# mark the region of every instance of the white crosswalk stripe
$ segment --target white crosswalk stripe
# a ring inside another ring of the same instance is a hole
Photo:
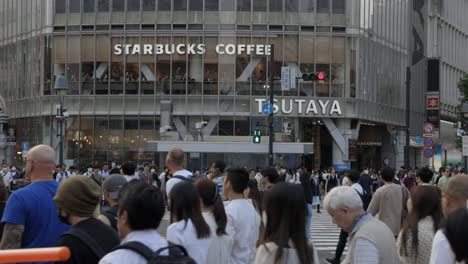
[[[311,230],[311,239],[316,250],[319,251],[325,251],[329,253],[334,253],[339,239],[340,229],[337,225],[333,223],[331,217],[324,210],[320,215],[314,211],[312,219]],[[346,254],[346,247],[344,254]]]

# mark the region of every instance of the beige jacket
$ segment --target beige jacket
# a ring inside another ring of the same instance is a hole
[[[394,184],[389,184],[391,185],[386,185],[378,189],[374,194],[370,203],[367,211],[387,225],[393,233],[395,237],[399,234],[401,226],[402,214],[404,209],[403,204],[406,208],[406,201],[402,201],[404,196],[406,200],[409,196],[406,187],[400,185]]]

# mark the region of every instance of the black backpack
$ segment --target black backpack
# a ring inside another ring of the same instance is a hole
[[[370,203],[372,199],[372,197],[363,187],[363,192],[361,195],[356,189],[356,191],[360,197],[363,203],[363,209],[366,210],[367,210]]]
[[[148,264],[197,264],[188,254],[186,250],[183,246],[177,245],[170,242],[168,247],[161,248],[155,252],[154,252],[148,247],[142,243],[137,241],[133,241],[120,245],[113,250],[126,249],[131,250],[141,255],[146,259]],[[164,250],[169,250],[169,255],[167,256],[160,255]]]

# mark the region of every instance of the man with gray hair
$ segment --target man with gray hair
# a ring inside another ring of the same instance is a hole
[[[324,198],[324,206],[332,217],[332,221],[345,231],[349,233],[349,252],[342,264],[396,264],[400,262],[397,252],[396,243],[392,231],[382,222],[363,210],[363,204],[361,199],[357,192],[351,187],[347,186],[340,186],[332,189]]]
[[[171,148],[168,153],[166,160],[166,164],[172,177],[167,181],[166,186],[166,193],[169,198],[170,192],[175,185],[180,182],[185,181],[192,182],[195,180],[191,172],[185,169],[184,170],[185,160],[185,154],[183,150],[179,148]]]

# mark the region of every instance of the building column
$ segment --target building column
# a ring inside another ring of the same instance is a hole
[[[335,121],[329,118],[324,118],[323,120],[333,139],[332,152],[332,163],[336,170],[341,170],[350,169],[350,162],[348,158],[348,141],[352,138],[353,132],[351,128],[351,119],[335,119]]]

